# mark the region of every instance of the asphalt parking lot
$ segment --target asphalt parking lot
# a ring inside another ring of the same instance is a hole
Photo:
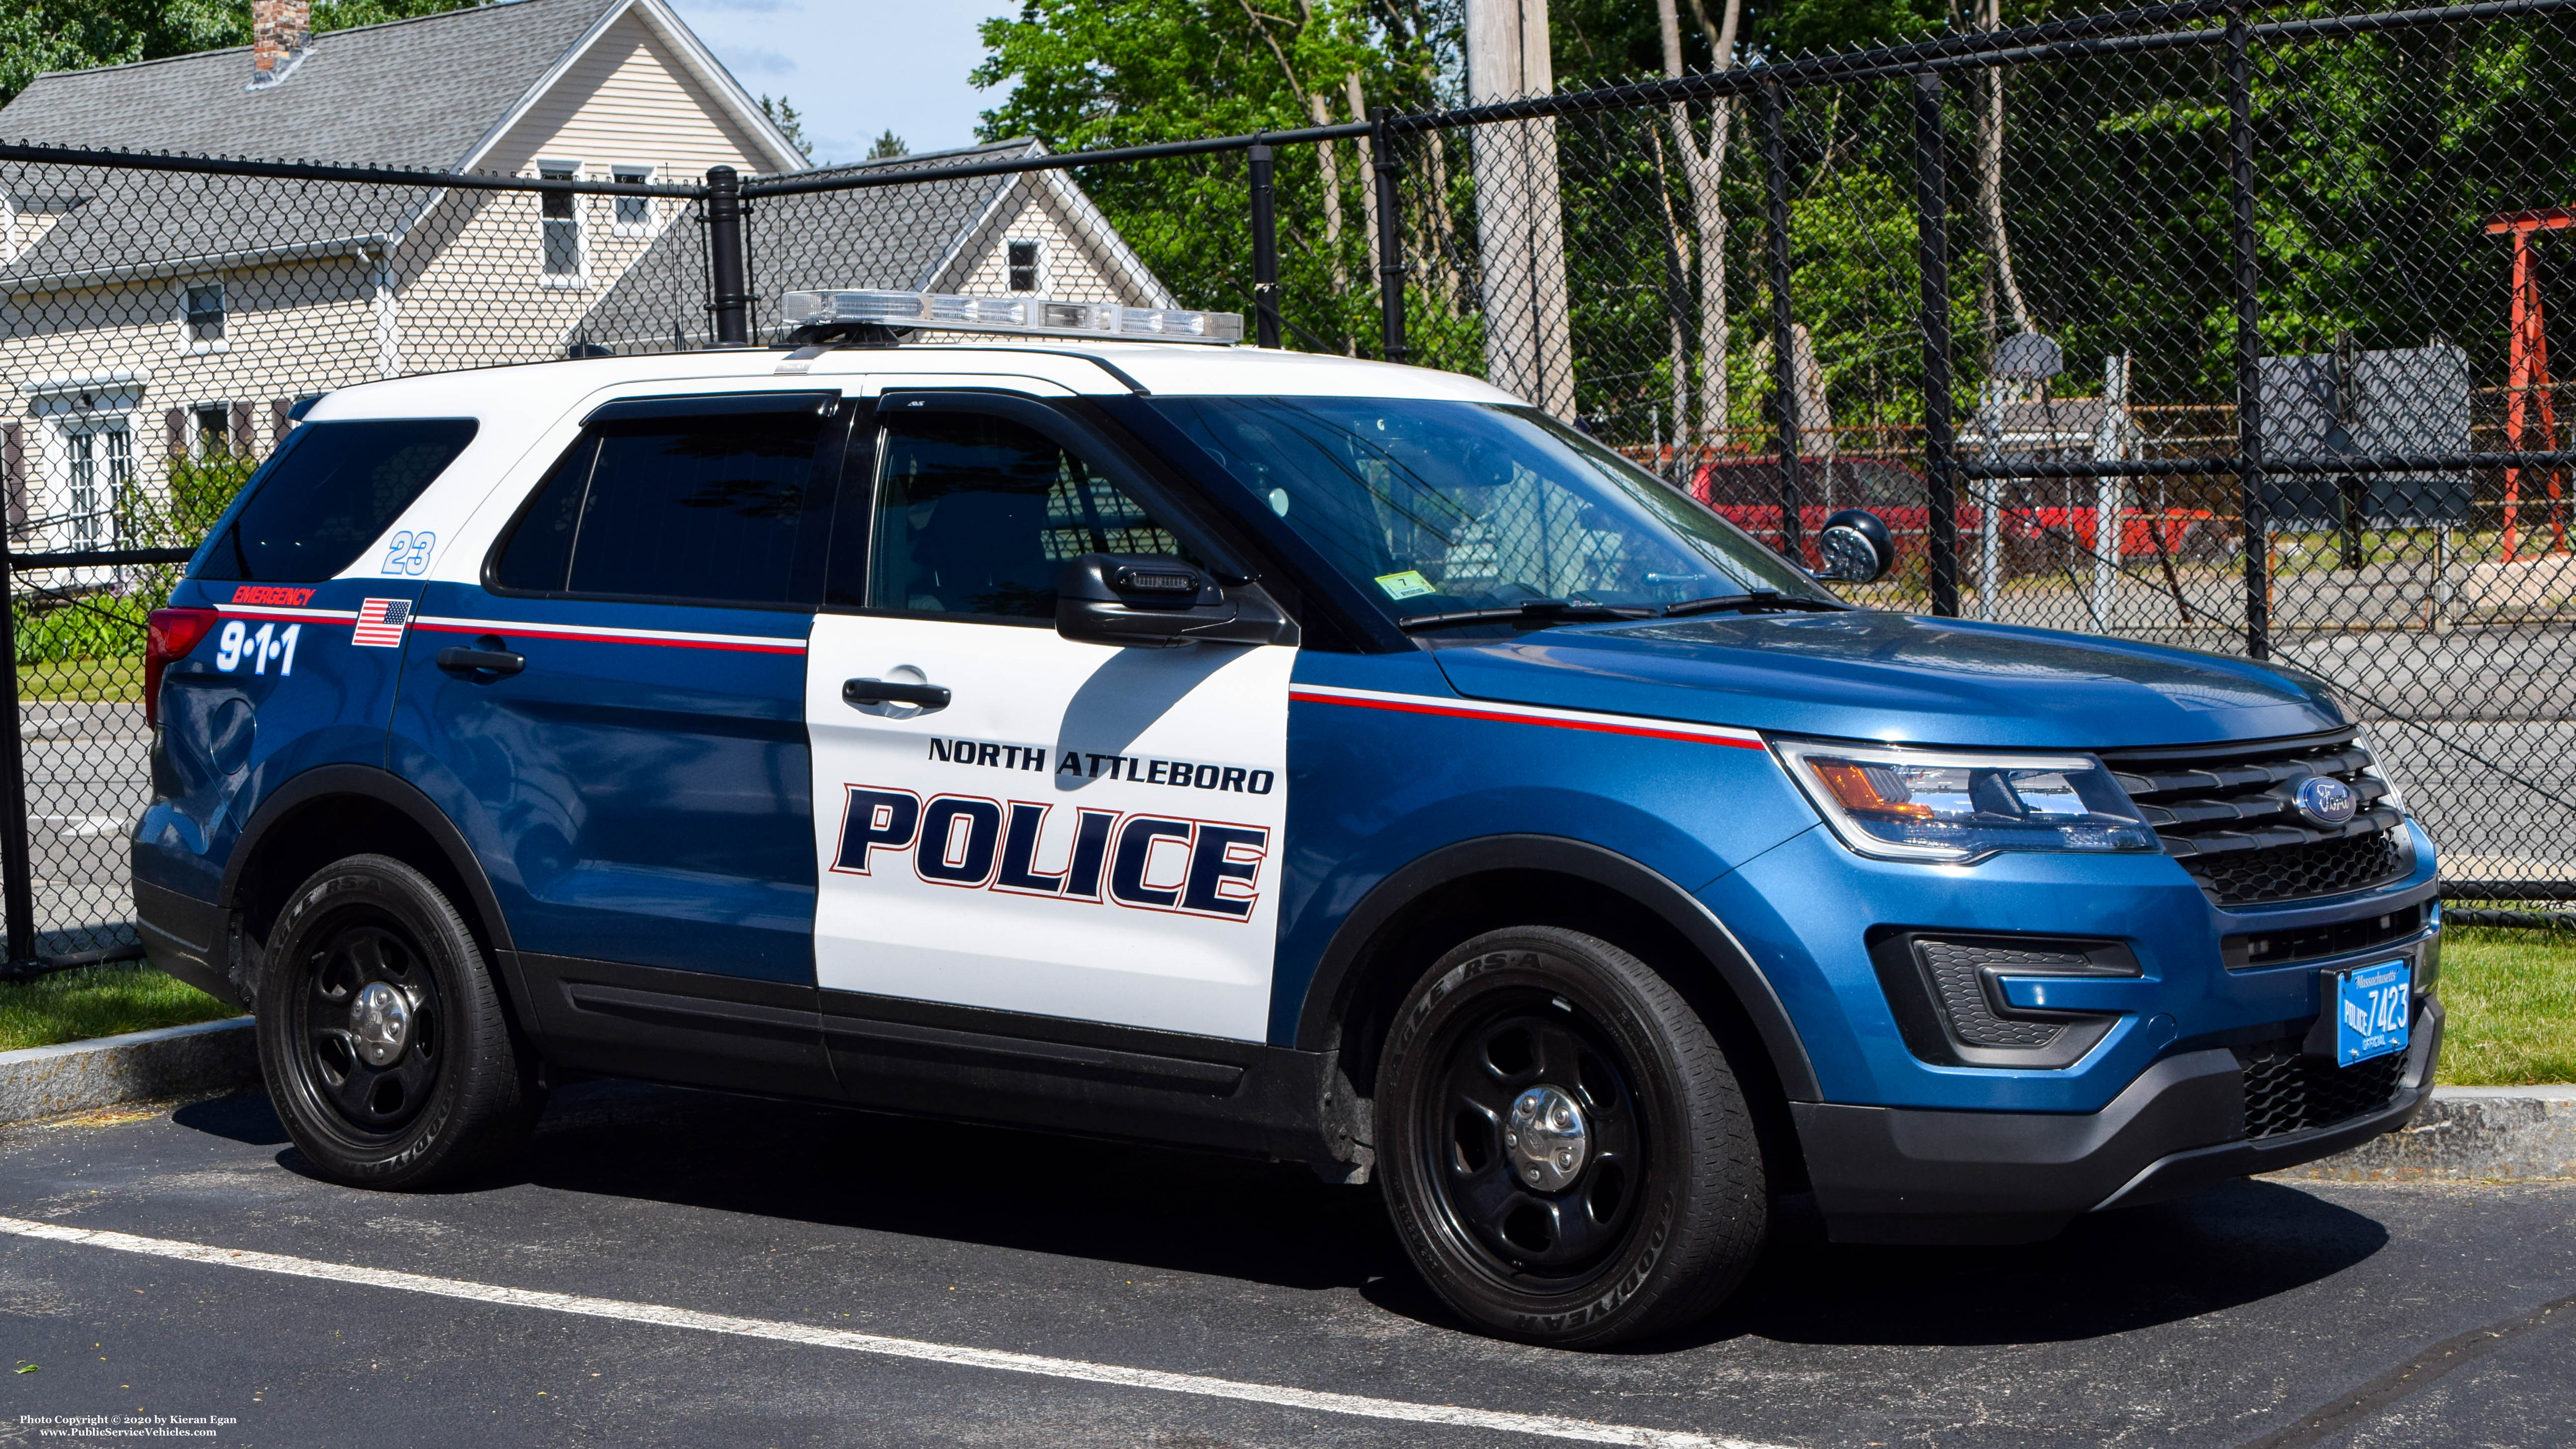
[[[363,1194],[310,1179],[258,1094],[0,1133],[0,1370],[0,1425],[0,1444],[63,1443],[30,1420],[77,1415],[211,1419],[220,1445],[1487,1445],[1544,1444],[2514,1446],[2576,1445],[2576,1183],[2470,1188],[2256,1182],[2085,1223],[2052,1245],[2002,1250],[1837,1249],[1793,1224],[1755,1283],[1722,1317],[1679,1339],[1596,1356],[1531,1349],[1467,1335],[1413,1282],[1372,1191],[1326,1187],[1294,1168],[607,1083],[562,1092],[516,1170],[472,1189],[431,1195]]]

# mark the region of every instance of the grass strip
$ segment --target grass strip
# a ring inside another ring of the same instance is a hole
[[[2470,927],[2446,931],[2439,988],[2447,1016],[2438,1082],[2450,1085],[2505,1086],[2576,1082],[2576,932]]]
[[[37,1047],[227,1017],[237,1014],[234,1008],[155,969],[135,964],[118,963],[56,972],[29,982],[0,985],[0,1051]]]

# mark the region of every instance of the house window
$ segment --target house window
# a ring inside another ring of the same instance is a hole
[[[131,435],[121,424],[72,432],[66,435],[68,469],[66,506],[71,540],[75,547],[95,548],[112,540],[121,547],[126,535],[121,506],[134,475]]]
[[[1007,243],[1008,288],[1015,293],[1039,292],[1041,284],[1041,244],[1033,240],[1014,240]]]
[[[619,196],[614,199],[614,226],[619,233],[639,234],[649,230],[652,220],[653,198],[638,196]],[[653,168],[638,166],[614,166],[611,172],[616,182],[635,184],[649,184],[653,178]]]
[[[202,459],[213,459],[228,456],[233,452],[231,433],[230,404],[223,402],[208,402],[195,405],[192,411],[195,427],[197,456]]]
[[[219,279],[187,283],[182,287],[182,337],[191,352],[207,352],[226,350],[228,310],[224,286]]]
[[[542,279],[551,286],[577,284],[582,272],[582,242],[577,198],[573,193],[548,191],[539,194],[541,235]],[[572,180],[577,178],[577,162],[539,162],[539,177],[550,180]]]

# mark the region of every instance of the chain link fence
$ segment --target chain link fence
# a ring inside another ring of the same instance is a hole
[[[1055,156],[1029,141],[772,177],[647,186],[607,174],[463,175],[0,145],[0,375],[17,728],[0,807],[13,962],[132,953],[123,831],[150,792],[140,687],[144,621],[215,514],[313,396],[358,382],[437,370],[783,341],[777,298],[793,288],[886,287],[1244,311],[1262,342],[1473,372],[1572,420],[1783,551],[1805,559],[1832,512],[1866,506],[1897,533],[1899,565],[1862,603],[2262,658],[2316,674],[2365,722],[2444,854],[2448,897],[2487,902],[2576,900],[2575,556],[2566,537],[2576,445],[2558,431],[2547,312],[2562,232],[2576,231],[2576,0],[2316,13],[2197,1],[2000,31],[1307,129]]]

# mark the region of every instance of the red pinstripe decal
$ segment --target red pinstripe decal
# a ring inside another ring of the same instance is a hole
[[[596,642],[770,654],[803,654],[808,651],[805,641],[752,642],[748,639],[690,639],[624,634],[578,632],[558,626],[533,626],[523,621],[480,621],[468,623],[429,623],[416,620],[411,626],[415,631],[507,636],[515,632],[525,637],[584,642]]]
[[[1333,704],[1397,712],[1497,722],[1506,722],[1761,750],[1768,748],[1758,739],[1737,739],[1600,720],[1564,719],[1428,701],[1415,702],[1302,692],[1291,688],[1291,701]]]

